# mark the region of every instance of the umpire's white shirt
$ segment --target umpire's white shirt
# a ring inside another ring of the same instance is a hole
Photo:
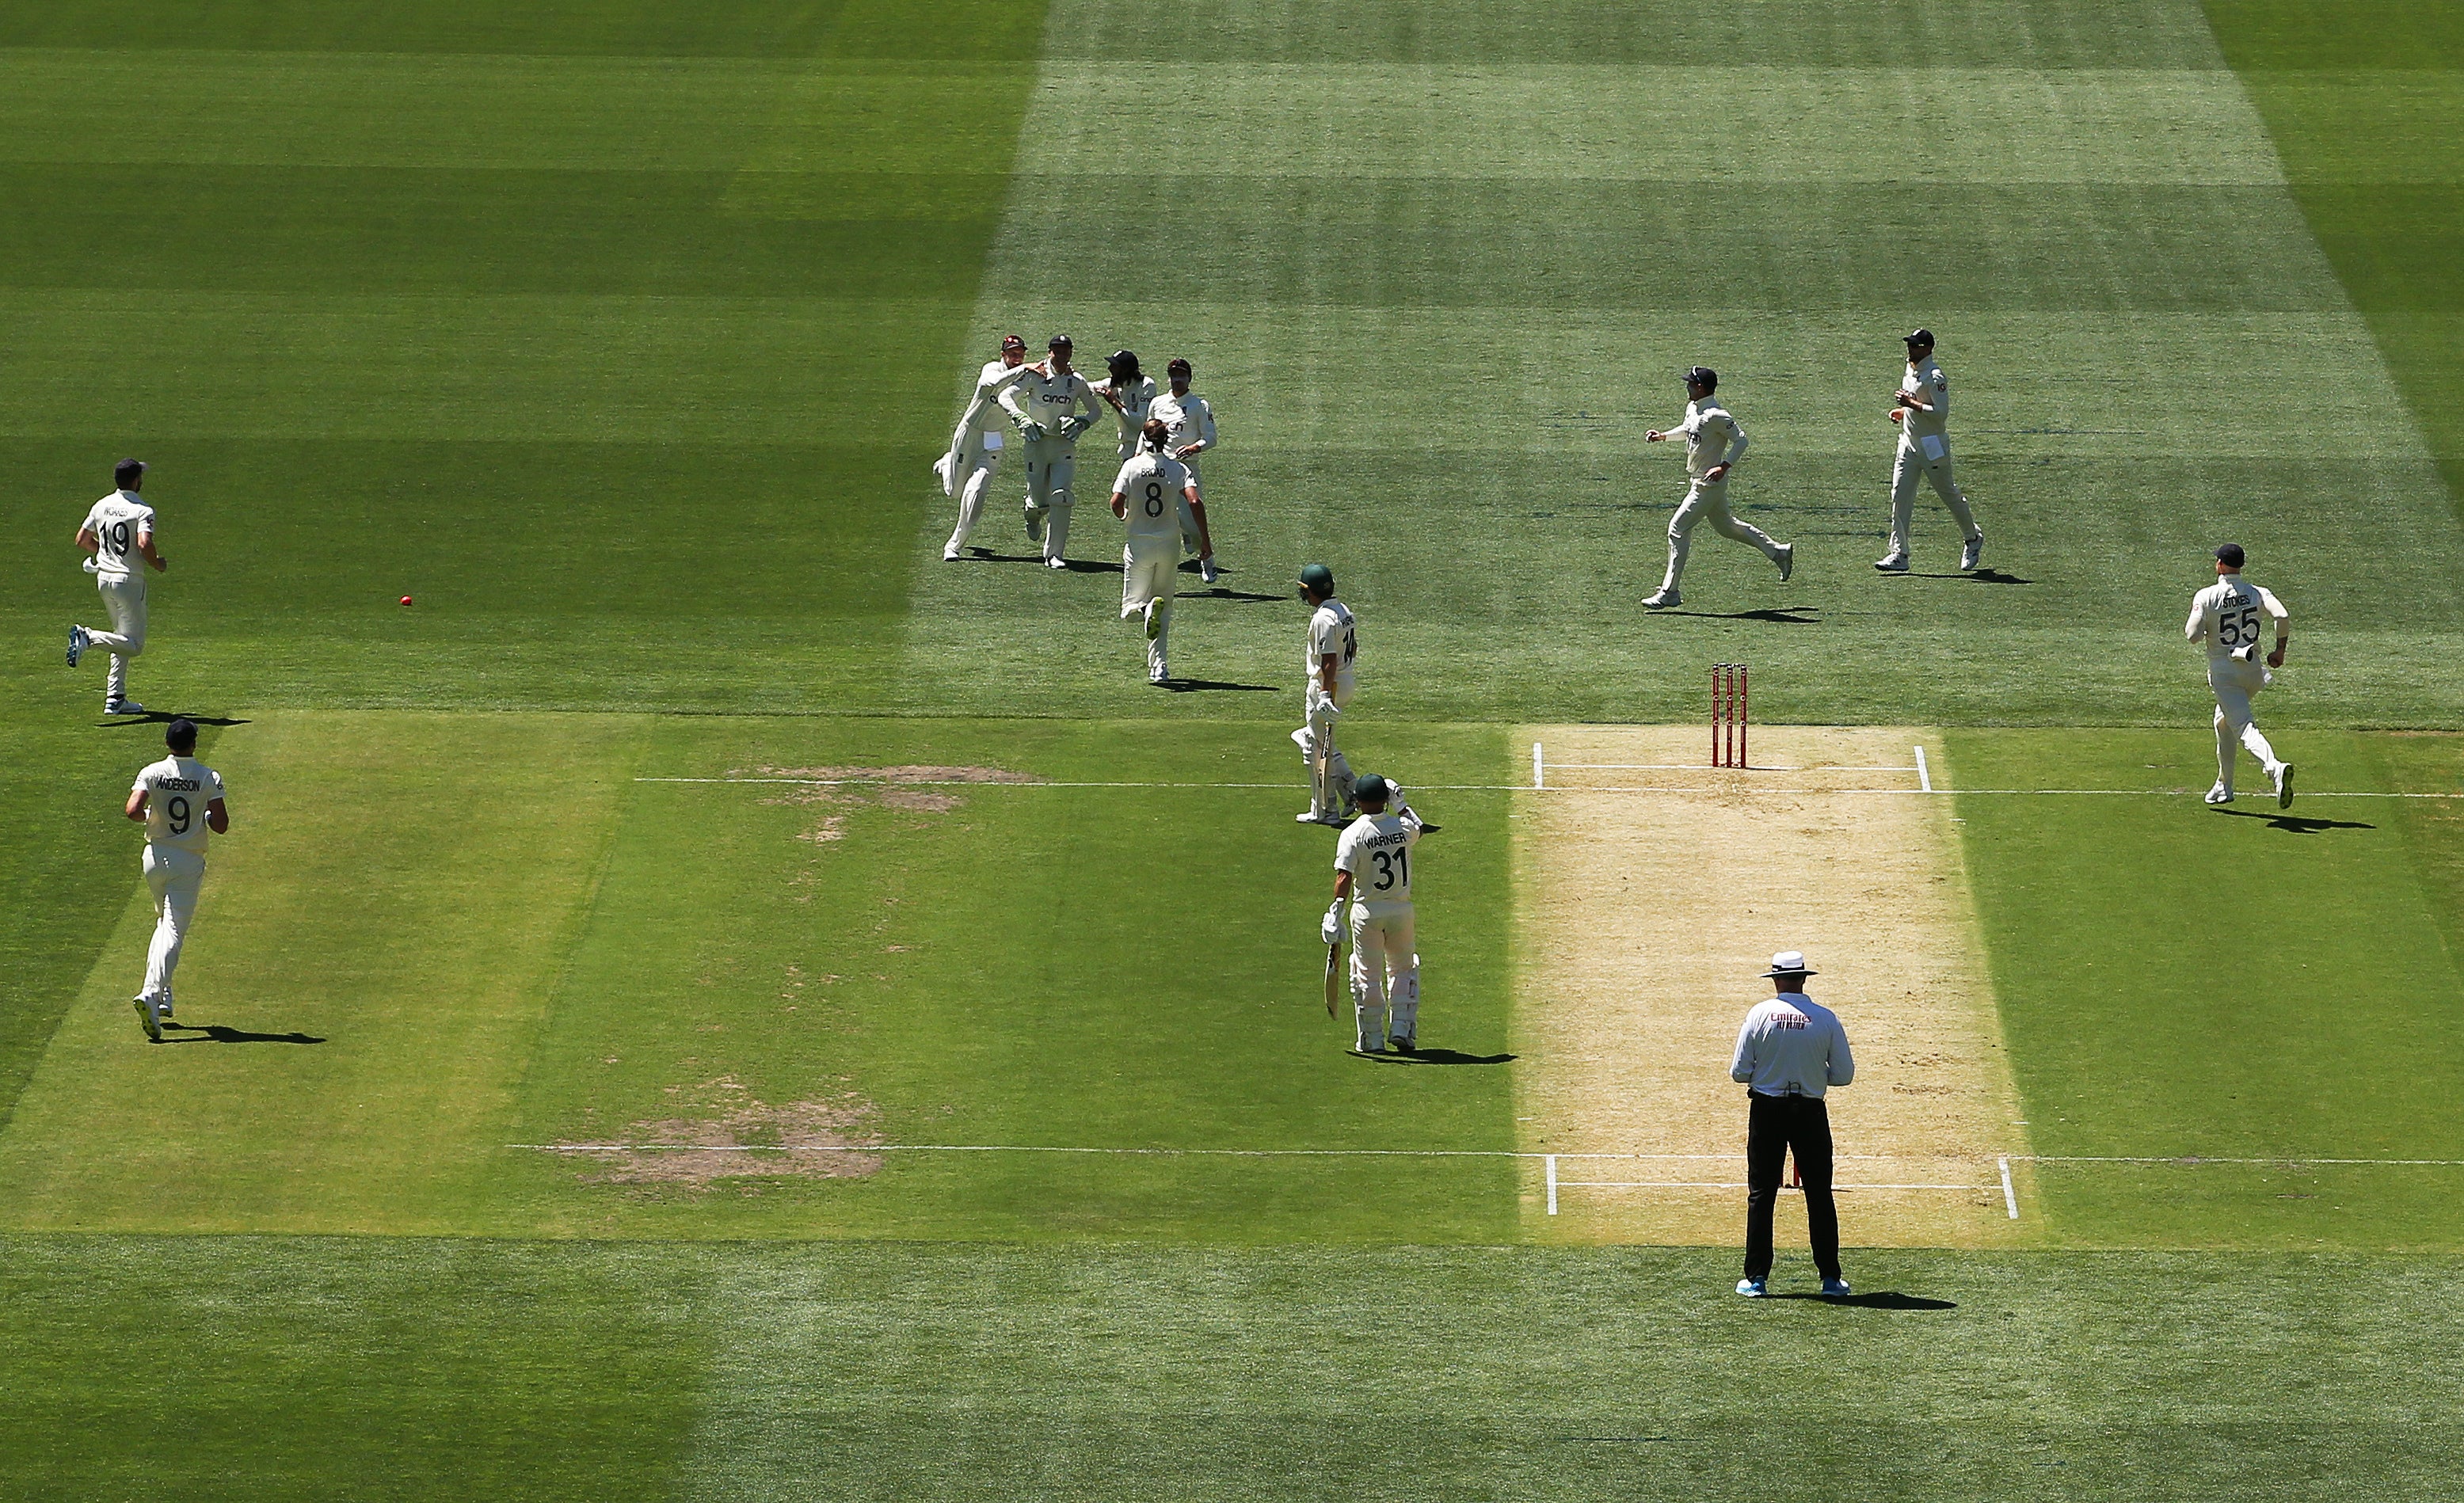
[[[1749,1013],[1741,1029],[1731,1071],[1732,1078],[1765,1095],[1822,1098],[1828,1086],[1848,1086],[1854,1078],[1854,1064],[1845,1032],[1835,1013],[1799,992],[1787,992],[1762,1002]]]

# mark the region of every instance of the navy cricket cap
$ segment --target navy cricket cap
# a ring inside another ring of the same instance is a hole
[[[1300,572],[1298,581],[1304,588],[1312,589],[1331,596],[1334,590],[1334,578],[1330,568],[1322,563],[1312,563],[1305,566]]]
[[[1921,327],[1903,337],[1903,343],[1912,347],[1932,348],[1936,342],[1934,335],[1928,330]]]
[[[1066,334],[1055,334],[1047,341],[1047,350],[1074,349],[1074,343],[1070,337]]]
[[[1716,391],[1718,377],[1715,371],[1706,366],[1697,365],[1688,369],[1684,374],[1684,380],[1691,383],[1703,386],[1707,391]]]
[[[1384,804],[1391,796],[1391,789],[1387,780],[1380,774],[1369,773],[1356,778],[1354,789],[1355,802]]]
[[[1188,377],[1194,372],[1190,362],[1184,358],[1175,358],[1167,363],[1167,373]]]
[[[2239,570],[2245,564],[2245,552],[2241,545],[2233,543],[2225,543],[2214,548],[2211,553],[2215,558],[2235,570]]]
[[[166,726],[165,737],[166,748],[176,752],[185,753],[194,750],[199,730],[192,721],[183,716],[173,720]]]

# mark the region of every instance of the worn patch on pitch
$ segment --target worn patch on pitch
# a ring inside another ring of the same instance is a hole
[[[761,800],[766,805],[879,807],[923,814],[948,814],[964,806],[963,795],[942,790],[953,785],[1023,784],[1043,781],[1032,774],[985,766],[903,765],[794,768],[763,767],[730,770],[729,777],[803,780],[781,784],[781,791]],[[847,837],[847,816],[844,811],[825,814],[797,839],[817,845],[838,842]]]
[[[1843,1240],[1850,1245],[1980,1246],[2016,1241],[2040,1223],[2024,1165],[2013,1165],[2021,1220],[2008,1217],[1997,1159],[2028,1148],[1947,795],[1922,795],[1912,749],[1924,744],[1937,786],[1949,786],[1938,736],[1898,729],[1753,728],[1751,770],[1712,770],[1706,728],[1529,728],[1522,739],[1543,744],[1547,788],[1516,796],[1517,1024],[1523,1148],[1558,1155],[1559,1214],[1548,1216],[1541,1170],[1525,1183],[1526,1227],[1542,1238],[1586,1242],[1730,1243],[1743,1232],[1743,1158],[1747,1100],[1727,1073],[1743,1014],[1773,989],[1760,975],[1774,951],[1801,948],[1818,973],[1808,992],[1841,1014],[1857,1058],[1857,1082],[1831,1095]],[[1782,1196],[1780,1248],[1804,1250],[1802,1200]]]
[[[881,1155],[863,1151],[878,1142],[866,1126],[875,1113],[871,1103],[854,1095],[772,1105],[759,1100],[731,1076],[693,1086],[668,1088],[681,1116],[633,1123],[624,1144],[610,1147],[561,1143],[554,1147],[587,1160],[593,1166],[582,1175],[588,1184],[673,1185],[699,1189],[726,1181],[764,1178],[843,1178],[870,1176],[881,1168]]]

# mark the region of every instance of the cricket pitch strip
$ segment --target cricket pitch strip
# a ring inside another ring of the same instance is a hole
[[[1712,769],[1703,727],[1526,727],[1519,740],[1540,746],[1541,784],[1514,800],[1520,1147],[1559,1158],[1536,1164],[1524,1184],[1525,1229],[1538,1241],[1723,1245],[1743,1238],[1746,1100],[1727,1072],[1742,1016],[1771,986],[1758,976],[1775,950],[1803,949],[1818,972],[1808,991],[1841,1014],[1857,1057],[1856,1083],[1831,1095],[1843,1240],[1850,1246],[1998,1246],[2028,1240],[2042,1224],[2026,1164],[2001,1162],[2030,1151],[1979,940],[1948,795],[1921,794],[1918,746],[1934,787],[1949,786],[1938,734],[1897,728],[1755,728],[1750,769]],[[1802,1199],[1782,1195],[1779,1246],[1804,1248]]]

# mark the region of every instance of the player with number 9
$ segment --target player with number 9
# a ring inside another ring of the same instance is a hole
[[[1170,431],[1162,421],[1150,418],[1140,429],[1140,450],[1120,468],[1111,497],[1112,512],[1128,524],[1123,559],[1122,620],[1140,615],[1144,622],[1150,684],[1161,686],[1169,682],[1167,652],[1179,553],[1181,503],[1196,498],[1195,483],[1187,468],[1166,450]]]
[[[184,717],[168,724],[165,740],[170,755],[141,770],[124,805],[125,817],[144,826],[146,840],[142,868],[157,912],[157,923],[148,949],[143,987],[133,1002],[148,1038],[160,1042],[164,1024],[173,1016],[172,979],[196,905],[205,870],[208,834],[226,834],[231,826],[220,774],[195,758],[197,727]]]

